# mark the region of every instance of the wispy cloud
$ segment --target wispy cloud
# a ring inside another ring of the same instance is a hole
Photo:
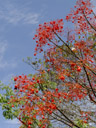
[[[4,59],[4,56],[7,50],[8,46],[8,44],[6,40],[2,40],[4,41],[0,41],[0,69],[7,68],[14,68],[18,65],[17,64],[14,60],[10,60],[8,61]]]
[[[20,24],[18,23],[25,24],[37,24],[39,21],[40,13],[33,12],[29,10],[25,7],[21,8],[21,9],[17,7],[15,7],[15,5],[11,3],[7,3],[2,7],[0,7],[0,19],[9,22],[7,23],[16,24]]]
[[[7,45],[7,41],[4,41],[0,42],[0,55],[4,54],[5,50],[6,52]]]

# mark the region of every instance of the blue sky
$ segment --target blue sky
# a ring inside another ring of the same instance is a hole
[[[38,24],[42,23],[46,21],[54,20],[60,18],[65,18],[66,14],[67,14],[70,12],[70,8],[72,8],[74,6],[75,2],[75,0],[0,0],[0,80],[4,82],[5,84],[9,83],[9,81],[13,76],[21,74],[27,74],[32,73],[34,72],[31,67],[26,64],[22,61],[23,57],[25,60],[27,56],[33,57],[34,52],[35,42],[32,40],[35,32],[36,28],[38,28]],[[0,109],[0,128],[18,128],[19,125],[16,119],[12,121],[8,120],[5,120],[2,115],[2,111]]]

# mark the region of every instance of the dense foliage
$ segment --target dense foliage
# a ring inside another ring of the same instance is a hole
[[[4,110],[3,115],[7,118],[13,118],[15,117],[22,123],[21,128],[62,128],[66,127],[77,128],[90,128],[96,126],[96,16],[92,9],[93,7],[90,0],[77,0],[76,4],[70,14],[67,15],[65,21],[72,22],[73,28],[71,29],[65,26],[64,25],[64,19],[58,19],[54,21],[46,22],[44,24],[40,24],[33,39],[36,41],[36,46],[34,54],[35,57],[39,53],[44,52],[43,60],[37,60],[33,62],[29,56],[26,62],[30,65],[36,70],[36,74],[22,75],[14,77],[14,91],[10,88],[5,86],[0,87],[6,90],[5,94],[0,95],[0,100],[2,107]]]

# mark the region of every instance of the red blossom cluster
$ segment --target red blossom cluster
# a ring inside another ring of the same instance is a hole
[[[61,113],[62,115],[63,104],[66,103],[77,101],[81,102],[85,100],[86,97],[89,97],[92,102],[95,103],[96,79],[96,75],[94,71],[96,71],[96,58],[94,55],[94,40],[96,40],[96,38],[91,40],[87,38],[83,37],[82,39],[76,40],[75,36],[74,34],[70,36],[69,40],[66,41],[66,42],[61,39],[60,35],[63,31],[63,19],[62,19],[54,21],[46,22],[42,25],[40,24],[33,39],[36,40],[36,46],[34,56],[36,55],[38,51],[42,52],[43,51],[42,47],[46,45],[51,46],[51,42],[52,43],[56,45],[49,47],[44,54],[44,66],[42,63],[40,68],[38,71],[32,78],[25,75],[17,76],[14,79],[15,85],[14,87],[15,91],[15,95],[10,97],[11,98],[10,103],[12,103],[12,108],[16,107],[15,106],[15,103],[18,103],[20,110],[19,116],[18,119],[24,124],[29,128],[38,120],[38,126],[41,128],[46,128],[48,125],[50,121],[49,122],[49,117],[53,116],[54,112],[60,113],[59,108],[61,109]],[[75,10],[72,10],[72,13],[67,16],[66,15],[66,20],[72,20],[72,21],[76,26],[76,32],[79,34],[83,32],[92,32],[91,27],[95,28],[94,20],[95,18],[92,11],[91,6],[90,0],[78,0],[75,7]],[[85,119],[85,123],[87,121],[89,116],[87,112],[85,114],[83,111],[79,113],[81,111],[77,112],[82,115],[80,116]],[[68,119],[68,123],[71,123],[73,127],[74,126],[76,126],[73,121],[73,123],[63,114],[65,121]],[[61,41],[60,46],[58,42]],[[57,37],[58,39],[59,41],[56,41]],[[75,40],[74,43],[71,41]],[[23,120],[26,122],[22,122]],[[58,118],[53,118],[56,119]]]
[[[95,21],[96,17],[94,14],[92,9],[93,7],[90,0],[78,0],[76,3],[75,7],[74,5],[74,10],[72,10],[70,14],[66,16],[66,20],[68,21],[72,21],[73,24],[74,22],[76,29],[74,30],[78,33],[76,34],[81,34],[83,32],[87,32],[85,31],[90,32],[92,31],[92,27],[91,29],[92,26],[96,31],[96,19]],[[90,25],[91,23],[91,27]]]
[[[57,94],[53,96],[53,92],[49,91],[44,91],[42,94],[42,92],[38,90],[38,84],[41,84],[39,79],[38,81],[38,79],[33,77],[32,79],[29,78],[26,75],[20,76],[14,78],[15,84],[15,96],[11,96],[11,100],[10,103],[12,103],[12,107],[16,107],[14,105],[15,102],[19,102],[20,111],[21,111],[18,118],[20,119],[18,120],[21,120],[26,117],[28,117],[28,120],[25,122],[28,127],[29,128],[30,128],[32,123],[34,123],[34,120],[37,119],[38,119],[40,123],[38,125],[43,127],[46,126],[46,122],[48,122],[48,120],[46,118],[46,113],[52,114],[53,111],[56,110],[55,100],[54,99],[55,97],[59,98],[60,96],[61,95]]]
[[[44,80],[43,82],[42,79],[39,79],[35,77],[31,78],[29,78],[25,75],[21,75],[23,76],[14,77],[15,87],[15,96],[11,96],[11,99],[10,103],[12,103],[12,107],[14,108],[15,107],[14,103],[18,102],[19,103],[20,113],[18,118],[21,120],[24,118],[28,117],[28,120],[25,122],[28,127],[29,128],[31,127],[31,124],[33,124],[35,119],[39,120],[39,124],[38,125],[43,127],[45,126],[46,128],[46,123],[48,123],[47,114],[51,115],[54,111],[57,111],[58,105],[58,101],[61,105],[62,104],[62,100],[67,101],[72,100],[76,101],[76,100],[80,99],[80,100],[86,96],[86,91],[85,93],[82,87],[83,86],[77,85],[71,83],[67,83],[66,86],[69,87],[70,90],[67,92],[67,90],[62,90],[57,88],[54,90],[53,91],[49,89],[48,91],[48,89],[42,92],[39,90],[38,85],[39,84],[44,84]],[[59,78],[63,81],[65,80],[65,77],[61,75]],[[45,72],[44,72],[45,74],[47,73]]]
[[[40,24],[38,29],[35,31],[37,32],[34,37],[33,39],[36,40],[37,46],[36,44],[35,52],[37,52],[37,50],[43,51],[42,46],[43,46],[47,45],[45,44],[50,45],[48,42],[54,39],[55,35],[55,33],[58,33],[59,34],[63,32],[63,26],[64,22],[63,24],[63,19],[59,19],[59,20],[48,22],[43,23],[45,24]]]

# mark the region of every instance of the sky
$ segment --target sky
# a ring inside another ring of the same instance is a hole
[[[28,57],[26,56],[34,57],[33,54],[34,54],[35,42],[32,40],[36,30],[38,27],[38,25],[48,21],[57,19],[61,18],[65,18],[65,17],[70,11],[70,7],[71,9],[74,5],[76,0],[0,0],[0,79],[3,83],[7,84],[9,83],[11,78],[17,75],[25,74],[29,74],[34,72],[32,68],[21,60],[24,58],[25,59]],[[5,120],[3,116],[2,115],[2,111],[0,108],[0,128],[18,128],[19,126],[19,124],[17,120],[15,118],[13,121],[9,120]]]

